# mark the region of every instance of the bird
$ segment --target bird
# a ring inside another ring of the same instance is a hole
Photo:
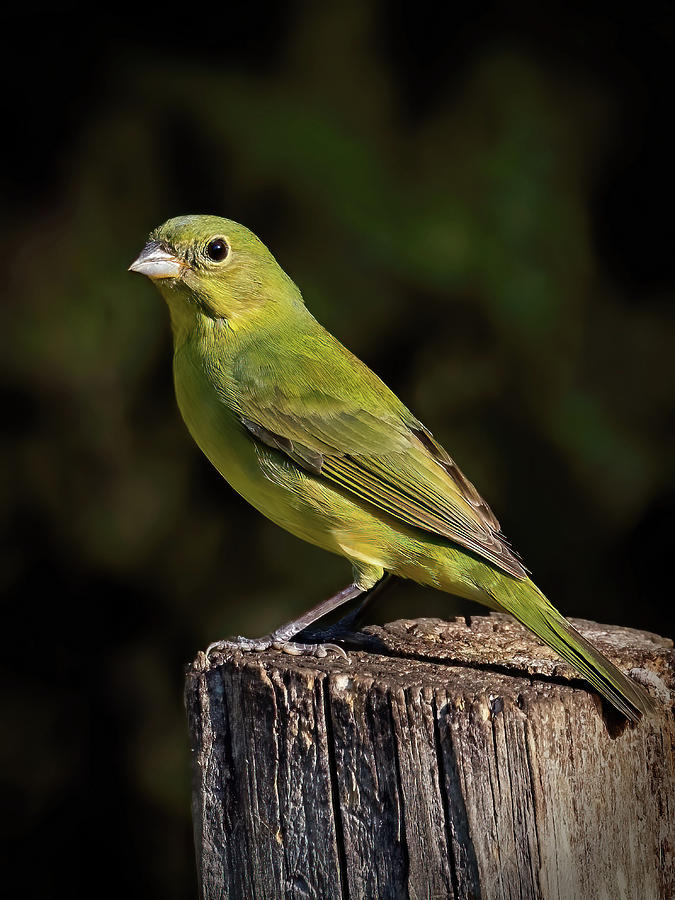
[[[173,372],[177,406],[194,441],[231,487],[270,520],[299,538],[345,558],[352,566],[352,579],[346,588],[261,639],[241,637],[214,642],[207,650],[263,651],[271,647],[295,653],[345,652],[337,645],[294,641],[303,629],[346,602],[369,597],[394,575],[510,614],[576,669],[589,684],[633,723],[655,711],[654,699],[587,640],[543,595],[502,533],[496,516],[450,455],[423,424],[365,363],[349,351],[312,316],[298,288],[261,240],[245,226],[211,214],[174,217],[153,231],[129,269],[154,281],[168,307],[174,344]]]

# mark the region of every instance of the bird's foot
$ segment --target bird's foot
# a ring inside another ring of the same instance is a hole
[[[212,642],[207,648],[204,655],[208,660],[213,653],[222,653],[226,655],[236,651],[245,652],[261,652],[270,649],[276,649],[294,656],[305,655],[322,658],[333,652],[341,656],[349,662],[349,658],[343,648],[335,644],[329,643],[303,643],[281,639],[273,634],[261,638],[253,639],[240,636],[233,639],[229,639]]]

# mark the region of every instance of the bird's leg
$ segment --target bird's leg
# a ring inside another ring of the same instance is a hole
[[[359,603],[351,610],[332,625],[311,630],[310,636],[322,642],[348,638],[356,631],[366,609],[374,598],[380,594],[395,581],[395,577],[387,572],[374,586],[367,591]]]
[[[305,653],[320,657],[326,656],[329,649],[347,657],[345,651],[339,646],[332,644],[310,644],[294,642],[291,639],[304,629],[339,606],[358,597],[367,591],[354,582],[331,597],[309,610],[297,619],[285,624],[268,635],[255,639],[241,637],[213,642],[207,647],[205,654],[207,658],[214,651],[226,652],[234,650],[249,651],[263,651],[271,648],[278,649],[293,655],[297,655]]]

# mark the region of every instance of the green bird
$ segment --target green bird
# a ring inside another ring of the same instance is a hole
[[[321,326],[306,308],[300,291],[253,232],[230,220],[204,214],[171,219],[154,231],[130,269],[154,280],[169,307],[174,343],[173,371],[178,408],[197,445],[231,486],[265,516],[301,539],[347,558],[353,567],[352,584],[265,638],[218,641],[207,649],[263,650],[272,647],[324,655],[331,645],[295,643],[292,639],[313,622],[341,604],[373,592],[390,573],[509,613],[549,645],[625,716],[634,721],[653,710],[653,698],[589,643],[551,604],[530,579],[527,571],[500,531],[499,522],[479,493],[425,426],[370,369]]]

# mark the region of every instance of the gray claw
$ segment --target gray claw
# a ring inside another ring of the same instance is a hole
[[[255,651],[260,652],[272,648],[294,656],[307,655],[322,658],[327,656],[329,650],[341,655],[347,662],[351,661],[343,648],[335,644],[327,643],[310,644],[287,641],[272,640],[267,638],[252,639],[239,636],[233,639],[216,641],[209,644],[204,653],[207,660],[214,651],[224,653],[237,651],[246,652]]]
[[[216,641],[209,644],[205,651],[205,655],[208,659],[212,652],[216,651],[221,652],[234,651],[238,650],[243,652],[256,651],[262,651],[267,649],[271,646],[271,642],[264,639],[256,640],[239,636],[233,639]]]

